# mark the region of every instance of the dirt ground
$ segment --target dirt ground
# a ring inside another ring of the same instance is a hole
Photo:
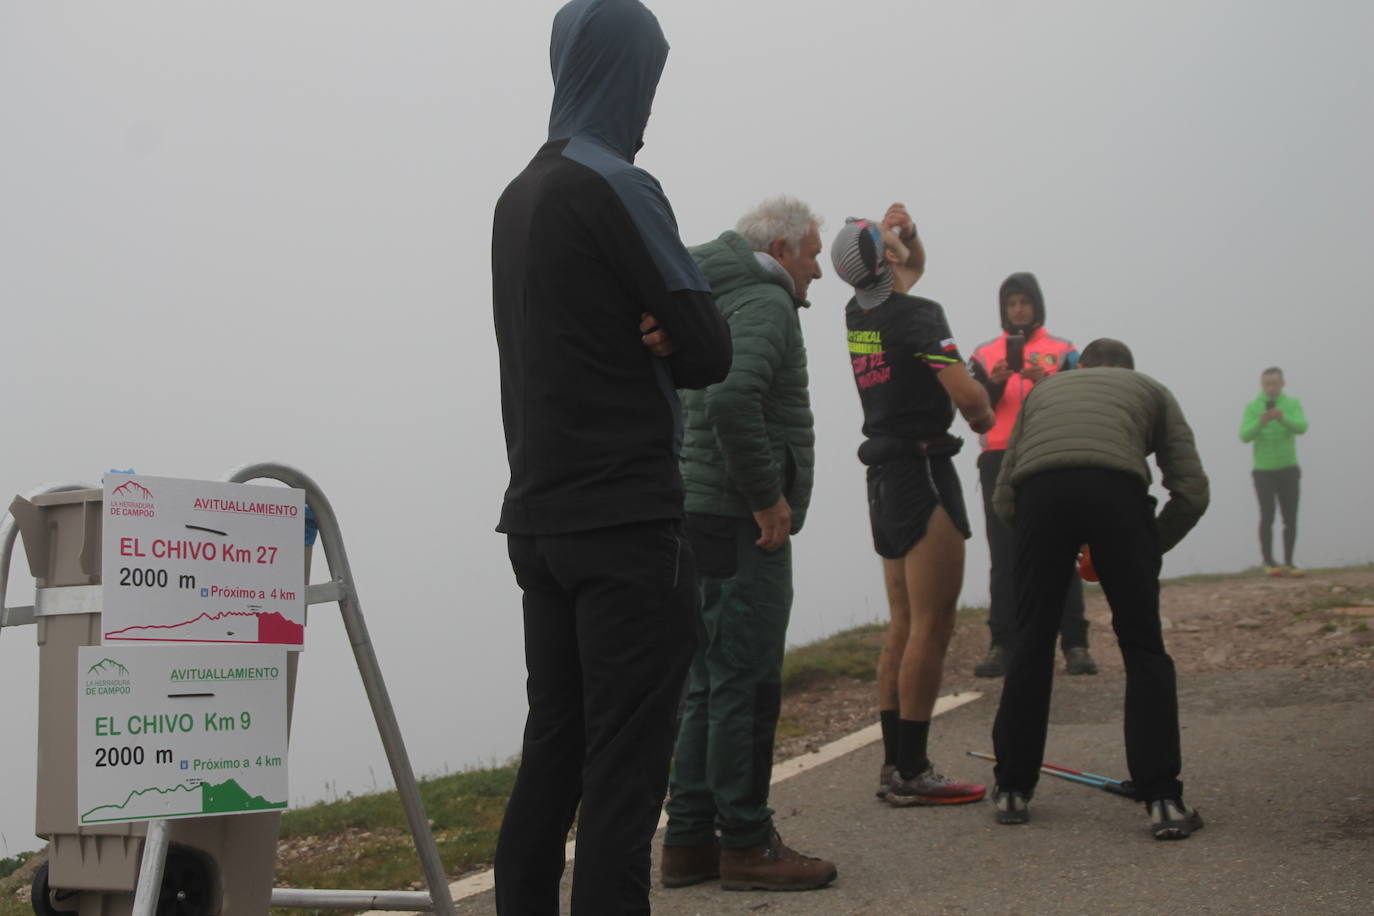
[[[1374,566],[1308,574],[1305,578],[1201,577],[1167,582],[1160,591],[1166,643],[1180,673],[1243,671],[1265,668],[1374,668],[1374,570]],[[789,759],[877,721],[875,685],[870,682],[847,679],[826,687],[791,695],[783,701],[783,717],[798,735],[778,741],[775,753],[776,760]],[[972,668],[986,655],[989,635],[983,618],[961,620],[947,655],[942,693],[976,690],[993,694],[1000,690],[1001,680],[974,677]],[[1100,588],[1090,585],[1085,596],[1090,629],[1090,647],[1104,677],[1121,676],[1123,667],[1110,626],[1110,612]],[[880,644],[880,636],[873,639],[875,655]]]

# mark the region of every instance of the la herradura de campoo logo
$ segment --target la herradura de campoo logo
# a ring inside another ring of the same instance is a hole
[[[115,659],[106,657],[88,669],[85,684],[86,695],[129,694],[132,686],[131,673],[127,667]]]
[[[155,516],[154,495],[152,491],[135,480],[130,479],[110,491],[110,503],[106,510],[110,516],[119,516],[151,518]]]

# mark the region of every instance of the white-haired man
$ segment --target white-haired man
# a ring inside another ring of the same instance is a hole
[[[837,876],[832,862],[800,855],[781,843],[768,804],[774,734],[780,709],[782,659],[793,593],[789,537],[801,530],[811,493],[814,464],[813,416],[809,404],[806,354],[798,314],[812,280],[821,277],[819,220],[806,204],[787,196],[767,200],[741,218],[735,230],[691,250],[731,331],[734,356],[728,377],[702,391],[682,391],[686,432],[680,463],[686,491],[687,533],[697,560],[702,605],[701,625],[673,767],[662,868],[663,885],[676,888],[719,877],[725,890],[801,890],[824,887]]]

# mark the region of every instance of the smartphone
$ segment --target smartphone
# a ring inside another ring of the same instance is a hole
[[[1276,399],[1268,399],[1266,402],[1266,410],[1273,410],[1276,405]]]
[[[1024,358],[1025,338],[1022,333],[1008,335],[1006,350],[1006,359],[1008,370],[1014,373],[1022,372],[1024,365]]]

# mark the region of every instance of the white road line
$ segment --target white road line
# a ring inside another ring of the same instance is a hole
[[[807,753],[774,766],[771,785],[776,785],[788,779],[828,763],[881,739],[880,724],[873,724],[849,735],[840,738],[812,753]],[[494,872],[489,869],[462,879],[450,885],[450,892],[455,902],[492,890],[494,886]],[[982,693],[973,691],[943,696],[938,699],[932,713],[932,717],[941,715],[980,698]],[[575,848],[575,839],[566,843],[565,860],[572,862]],[[370,911],[362,916],[390,916],[384,911]],[[658,829],[666,827],[667,817],[666,812],[659,818]]]

